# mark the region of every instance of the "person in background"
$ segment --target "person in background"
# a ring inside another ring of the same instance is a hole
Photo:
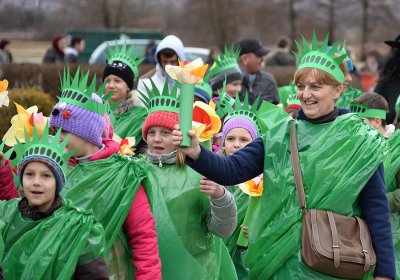
[[[146,89],[145,85],[150,89],[152,89],[152,82],[151,84],[150,79],[152,80],[159,91],[162,91],[165,81],[168,80],[168,86],[170,91],[175,83],[175,82],[172,78],[171,79],[165,71],[165,65],[173,65],[178,66],[178,61],[185,61],[186,57],[184,51],[184,47],[182,41],[177,37],[173,35],[168,35],[161,41],[157,47],[155,54],[156,66],[156,71],[151,78],[139,79],[138,83],[137,88],[142,94],[146,94]]]
[[[123,46],[110,47],[106,59],[107,63],[103,71],[103,79],[105,83],[105,91],[106,95],[111,93],[111,98],[109,102],[112,107],[116,105],[112,113],[111,122],[114,129],[114,133],[123,139],[129,137],[134,138],[135,142],[134,146],[137,150],[136,153],[140,153],[144,149],[145,143],[142,139],[141,129],[144,121],[147,115],[147,111],[139,98],[139,94],[136,88],[136,84],[139,74],[139,66],[143,60],[133,49],[129,48],[124,44]]]
[[[64,62],[64,58],[65,56],[64,51],[67,46],[67,35],[63,33],[61,34],[55,35],[52,40],[52,45],[46,52],[43,58],[42,63],[47,64],[63,64]]]
[[[210,69],[207,75],[208,82],[211,87],[214,97],[218,97],[218,92],[224,89],[226,93],[233,98],[235,98],[237,93],[241,92],[243,77],[242,71],[239,66],[237,61],[238,59],[240,50],[232,48],[228,49],[226,46],[224,52],[219,55]]]
[[[249,100],[250,104],[253,104],[256,98],[260,95],[262,100],[266,100],[274,104],[278,104],[280,101],[275,78],[269,73],[261,70],[264,56],[268,54],[269,50],[262,46],[262,45],[257,39],[251,38],[243,38],[235,44],[235,49],[239,48],[240,49],[238,62],[244,76],[240,94],[241,101],[247,91],[249,94]]]
[[[145,52],[145,58],[143,62],[149,64],[156,64],[155,54],[157,47],[157,45],[153,40],[146,45]]]
[[[295,59],[293,55],[291,53],[291,44],[290,39],[284,36],[283,36],[278,40],[277,47],[277,48],[269,53],[266,58],[266,62],[265,65],[268,66],[295,66]]]
[[[393,123],[396,115],[395,111],[395,107],[396,101],[400,93],[400,35],[398,35],[395,40],[389,40],[384,42],[392,48],[386,60],[386,62],[380,74],[379,80],[376,86],[374,91],[379,94],[383,96],[387,100],[389,107],[389,112],[387,118],[387,123]]]
[[[10,41],[6,39],[2,39],[1,41],[0,39],[0,64],[9,64],[13,62],[13,59],[11,51],[11,43]]]
[[[391,217],[393,241],[395,250],[396,264],[396,279],[400,279],[400,206],[400,130],[395,130],[392,124],[386,125],[386,117],[388,110],[388,103],[381,95],[374,93],[366,93],[354,100],[351,107],[351,111],[365,120],[365,122],[376,128],[383,136],[387,138],[389,146],[389,152],[384,163],[384,167],[385,181],[387,196],[391,212]]]
[[[81,52],[85,49],[85,39],[81,36],[73,36],[71,40],[70,44],[66,49],[65,47],[64,55],[65,53],[65,58],[64,58],[66,63],[78,63],[79,61],[79,56]]]

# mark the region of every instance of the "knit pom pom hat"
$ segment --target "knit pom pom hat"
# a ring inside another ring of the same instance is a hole
[[[170,130],[174,129],[175,125],[179,123],[179,114],[174,112],[166,111],[155,111],[157,112],[150,113],[143,124],[142,131],[142,135],[144,140],[147,141],[147,135],[148,131],[151,127],[158,126],[166,128]]]
[[[225,143],[225,140],[227,135],[232,129],[237,128],[242,128],[247,130],[251,136],[253,140],[258,137],[257,129],[253,123],[254,122],[252,122],[246,118],[242,117],[233,117],[226,121],[226,122],[223,127],[222,134],[222,142],[221,142],[224,147]]]

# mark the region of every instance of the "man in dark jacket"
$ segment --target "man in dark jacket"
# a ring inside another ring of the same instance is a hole
[[[248,92],[250,104],[253,104],[256,98],[261,94],[261,100],[266,100],[274,104],[278,104],[280,100],[278,95],[277,84],[274,77],[269,73],[261,71],[263,58],[269,51],[257,40],[253,38],[244,38],[235,44],[235,48],[240,48],[239,65],[244,75],[244,77],[240,94],[242,101],[245,93]]]

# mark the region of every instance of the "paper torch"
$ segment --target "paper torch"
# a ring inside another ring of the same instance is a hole
[[[179,124],[183,137],[181,144],[182,147],[189,147],[191,143],[191,139],[188,134],[188,131],[192,129],[192,125],[194,94],[195,84],[200,84],[203,82],[203,78],[208,68],[208,64],[204,65],[202,60],[203,59],[199,58],[191,62],[180,62],[178,66],[167,65],[165,68],[166,71],[171,78],[179,82],[181,86],[180,89],[179,101],[180,103],[180,120]]]
[[[255,178],[239,185],[239,188],[245,193],[249,195],[249,202],[243,222],[241,226],[248,226],[250,220],[254,217],[256,209],[258,208],[259,203],[263,190],[263,180],[261,175]],[[244,247],[248,247],[248,238],[244,234],[241,230],[237,241],[237,245]]]

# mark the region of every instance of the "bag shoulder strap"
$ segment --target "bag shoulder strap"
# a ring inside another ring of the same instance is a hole
[[[306,201],[302,176],[300,165],[300,161],[299,156],[297,139],[296,132],[296,121],[291,122],[290,133],[290,142],[291,158],[294,177],[297,193],[301,209],[304,210],[306,209]]]

